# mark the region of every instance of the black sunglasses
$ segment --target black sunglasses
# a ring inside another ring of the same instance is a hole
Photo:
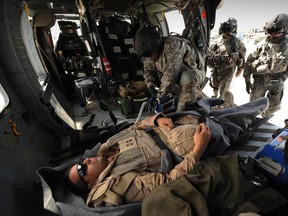
[[[87,165],[85,164],[83,164],[84,159],[82,157],[77,164],[77,171],[80,179],[86,186],[87,184],[84,179],[83,177],[87,174]]]

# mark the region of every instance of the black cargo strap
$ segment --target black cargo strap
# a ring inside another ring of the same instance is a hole
[[[88,127],[92,125],[93,122],[96,115],[97,114],[92,114],[90,117],[89,121],[85,123],[82,127],[83,130],[88,129]]]
[[[167,146],[155,132],[152,128],[150,128],[146,130],[146,132],[154,141],[161,150],[168,150],[171,155],[174,162],[176,163],[180,163],[183,159],[178,155],[169,149]]]

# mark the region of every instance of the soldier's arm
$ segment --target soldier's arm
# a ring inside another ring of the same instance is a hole
[[[163,73],[161,80],[161,85],[158,91],[160,95],[166,95],[170,92],[171,88],[174,88],[174,84],[175,84],[179,76],[181,71],[181,67],[183,62],[183,58],[186,51],[186,48],[183,41],[177,40],[173,40],[175,41],[170,41],[165,43],[163,51],[163,69],[162,73]]]
[[[208,67],[213,68],[215,68],[216,64],[217,66],[216,62],[216,58],[217,54],[216,53],[219,48],[218,44],[213,44],[213,46],[212,44],[208,50],[207,59],[207,61]]]
[[[245,80],[246,90],[247,93],[250,94],[252,90],[251,77],[251,76],[254,72],[255,69],[253,65],[255,60],[256,61],[259,57],[259,53],[260,54],[262,48],[261,47],[257,47],[257,49],[248,56],[246,61],[243,67],[244,69],[244,71],[243,76]]]
[[[239,57],[236,62],[237,70],[235,76],[238,77],[241,75],[244,69],[246,54],[247,51],[244,43],[240,40],[239,39],[238,47]]]
[[[257,50],[250,54],[249,55],[247,58],[247,59],[243,67],[244,69],[244,71],[243,76],[246,82],[250,82],[251,76],[253,71],[252,64],[257,58],[258,54],[258,48]]]
[[[241,41],[239,41],[239,46],[238,50],[239,54],[239,58],[241,62],[242,63],[237,64],[238,68],[244,69],[244,65],[246,56],[247,50],[244,43]]]
[[[157,87],[157,84],[155,76],[158,76],[157,73],[154,62],[151,58],[147,58],[143,63],[143,67],[144,71],[143,74],[144,80],[148,88],[151,87]]]
[[[158,120],[161,118],[167,119],[166,115],[162,113],[157,113],[156,115],[150,116],[138,122],[126,129],[127,131],[136,130],[143,130],[148,129],[154,126],[158,126]],[[159,125],[160,127],[162,126],[160,125]]]

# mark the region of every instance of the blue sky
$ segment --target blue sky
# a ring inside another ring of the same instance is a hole
[[[221,22],[227,21],[229,17],[235,17],[238,21],[238,32],[250,30],[256,28],[260,28],[265,26],[266,22],[270,20],[280,13],[284,13],[288,14],[288,0],[224,0],[223,6],[216,11],[216,20],[214,29],[218,30]]]

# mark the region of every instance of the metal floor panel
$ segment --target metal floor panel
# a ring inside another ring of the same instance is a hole
[[[272,124],[268,122],[266,122],[266,123],[262,125],[254,131],[247,143],[240,144],[233,146],[232,146],[224,153],[225,155],[230,154],[236,153],[243,157],[248,157],[261,147],[262,147],[272,141],[272,136],[273,132],[279,128],[279,127]]]

